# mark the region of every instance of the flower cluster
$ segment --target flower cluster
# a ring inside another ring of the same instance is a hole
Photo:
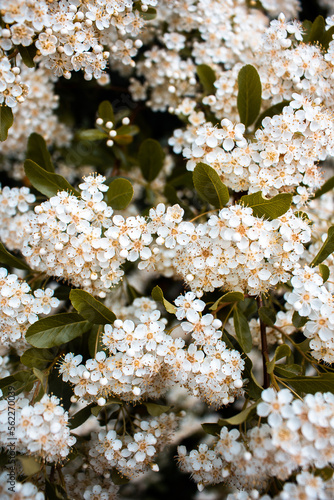
[[[28,399],[21,395],[16,398],[15,405],[15,428],[16,448],[18,452],[34,455],[50,463],[55,463],[61,461],[67,457],[70,451],[71,446],[76,442],[76,438],[71,434],[68,425],[68,414],[60,404],[59,398],[45,394],[39,402],[31,404]],[[9,413],[7,399],[1,401],[0,411],[1,445],[6,450],[10,444],[7,438],[8,418]]]

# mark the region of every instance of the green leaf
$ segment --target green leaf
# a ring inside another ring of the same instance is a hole
[[[197,66],[196,71],[201,84],[204,90],[205,94],[209,95],[211,94],[215,94],[216,90],[214,86],[214,82],[216,81],[216,75],[213,69],[209,66],[205,64],[201,64]]]
[[[69,426],[71,430],[72,430],[78,427],[84,423],[91,415],[91,410],[94,404],[95,403],[90,403],[89,405],[80,410],[72,416],[69,420]]]
[[[227,292],[227,293],[220,297],[210,308],[210,310],[216,310],[221,302],[226,303],[233,302],[244,301],[244,294],[240,292]]]
[[[328,234],[326,239],[319,251],[312,261],[311,264],[312,267],[316,266],[323,262],[334,250],[334,226],[331,226],[328,230]]]
[[[158,286],[155,286],[152,291],[151,295],[153,299],[155,301],[163,303],[164,306],[168,313],[175,314],[177,309],[174,305],[167,301],[164,297],[162,289]]]
[[[88,129],[77,133],[77,137],[79,140],[94,141],[99,140],[106,139],[110,136],[107,133],[98,129]]]
[[[149,182],[153,181],[158,175],[162,169],[165,155],[161,146],[159,142],[153,139],[145,139],[142,143],[139,149],[138,158],[140,167],[144,178]]]
[[[168,406],[158,404],[150,402],[145,402],[144,404],[146,407],[149,414],[154,417],[157,417],[166,412],[171,408]]]
[[[121,145],[126,145],[130,144],[133,140],[133,136],[139,133],[139,129],[137,126],[133,125],[122,125],[120,128],[116,129],[117,135],[118,136],[113,137],[114,142],[115,142]]]
[[[131,182],[128,179],[119,178],[114,180],[110,183],[109,188],[107,192],[107,200],[108,204],[114,209],[119,210],[124,209],[128,206],[132,199],[134,192]]]
[[[238,78],[238,89],[237,104],[240,120],[245,126],[246,128],[254,122],[258,116],[260,111],[262,99],[262,88],[260,78],[258,73],[254,66],[250,65],[246,65],[239,71]]]
[[[16,257],[6,250],[2,243],[0,243],[0,262],[5,265],[19,269],[26,270],[30,271],[30,267],[25,262],[20,259]]]
[[[127,484],[129,481],[129,479],[125,476],[120,473],[116,468],[112,468],[111,471],[111,478],[114,484],[116,485],[120,485]]]
[[[54,167],[51,158],[51,156],[47,148],[46,142],[42,136],[36,133],[32,133],[29,137],[28,141],[27,152],[27,158],[33,161],[45,170],[49,172],[54,172]]]
[[[103,119],[104,123],[108,122],[109,121],[115,124],[115,120],[114,113],[112,105],[109,101],[105,100],[106,101],[101,102],[98,108],[98,114],[99,118]]]
[[[282,344],[276,348],[275,353],[272,360],[271,361],[267,363],[267,371],[270,375],[274,370],[275,366],[277,360],[284,358],[282,357],[287,357],[291,355],[291,350],[289,346],[285,344]]]
[[[288,106],[290,102],[285,100],[272,106],[268,108],[263,112],[260,115],[255,124],[255,130],[259,129],[262,125],[262,122],[264,118],[269,117],[271,118],[276,115],[280,115],[282,112],[284,107]]]
[[[9,128],[13,125],[13,113],[11,108],[3,104],[0,107],[0,141],[2,142],[6,140],[8,136],[8,132]]]
[[[91,328],[91,324],[81,316],[75,313],[63,313],[41,319],[30,326],[26,333],[26,341],[37,348],[48,348],[60,345],[66,343],[79,336],[80,336]]]
[[[255,411],[258,403],[256,403],[246,408],[242,411],[236,415],[227,419],[219,419],[218,423],[220,426],[231,425],[239,425],[246,421]]]
[[[33,44],[27,47],[22,45],[18,45],[18,49],[21,56],[23,62],[26,66],[30,68],[34,68],[36,65],[34,61],[34,58],[36,54],[37,50],[36,46]]]
[[[277,195],[270,199],[263,198],[261,191],[257,192],[249,195],[241,196],[240,203],[246,206],[250,206],[253,210],[253,215],[271,220],[275,219],[281,216],[288,211],[291,205],[293,195],[289,193],[282,193]]]
[[[258,312],[259,316],[263,323],[264,323],[269,326],[273,326],[275,322],[276,318],[276,313],[274,309],[270,307],[269,307],[264,306],[259,308]]]
[[[325,182],[321,188],[316,191],[315,191],[313,199],[319,198],[320,197],[324,194],[328,192],[334,188],[334,176],[333,176]]]
[[[102,350],[103,350],[104,346],[102,342],[102,338],[103,332],[100,326],[101,325],[93,325],[88,339],[88,348],[91,358],[95,358],[96,353]]]
[[[80,196],[80,193],[73,188],[68,182],[65,178],[60,175],[54,173],[48,172],[38,165],[33,161],[28,159],[24,163],[24,168],[26,175],[35,189],[36,189],[47,197],[51,197],[56,195],[60,191],[67,191],[71,192],[74,196]]]
[[[229,199],[229,194],[228,189],[222,182],[217,172],[213,168],[208,165],[200,162],[195,168],[193,174],[193,180],[195,188],[201,198],[212,205],[216,208],[221,208],[225,206]]]
[[[330,270],[328,266],[324,264],[320,264],[319,267],[319,272],[322,277],[324,284],[327,281],[330,275]]]
[[[40,471],[41,470],[42,462],[37,459],[39,458],[35,457],[23,456],[19,456],[18,458],[21,463],[24,475],[27,476],[33,475]]]
[[[284,381],[300,394],[305,393],[315,394],[317,392],[334,392],[334,373],[324,373],[319,376],[301,376],[292,378],[288,378],[284,380]]]
[[[302,374],[302,369],[300,365],[294,364],[290,364],[292,365],[276,365],[274,371],[275,374],[281,377],[288,378],[294,378],[297,374],[297,376]]]
[[[323,38],[326,26],[325,21],[323,17],[319,15],[314,21],[310,27],[309,32],[305,34],[307,38],[303,40],[311,44],[316,44],[317,42],[321,43],[321,41]]]
[[[293,326],[298,329],[302,328],[307,322],[309,318],[303,317],[302,318],[296,310],[293,314],[292,320]]]
[[[203,423],[202,426],[203,430],[208,434],[215,436],[219,435],[220,434],[221,426],[217,423]]]
[[[240,345],[246,353],[250,352],[252,348],[252,338],[248,322],[246,318],[242,312],[237,305],[234,310],[233,320],[234,322],[234,326],[237,338]]]
[[[105,405],[101,406],[98,405],[91,408],[91,413],[96,417],[98,416],[102,409],[109,407],[112,405],[115,405],[115,408],[119,408],[120,407],[118,406],[123,404],[122,400],[121,400],[117,398],[113,398],[111,397],[106,401]]]
[[[69,296],[71,302],[73,306],[81,316],[91,323],[100,325],[111,324],[115,321],[116,317],[114,313],[103,304],[86,291],[78,289],[72,289]]]
[[[55,353],[54,353],[47,349],[31,348],[24,352],[20,359],[21,363],[29,367],[36,368],[42,370],[46,368],[52,363],[55,357]]]
[[[329,481],[332,477],[334,472],[332,468],[333,467],[328,466],[321,469],[316,469],[314,473],[315,476],[320,476],[324,482],[325,482]]]

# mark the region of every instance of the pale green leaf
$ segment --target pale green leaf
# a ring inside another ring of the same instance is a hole
[[[175,314],[177,309],[174,305],[167,301],[164,297],[162,289],[158,286],[155,286],[152,291],[151,295],[153,299],[155,301],[163,303],[164,306],[168,313]]]

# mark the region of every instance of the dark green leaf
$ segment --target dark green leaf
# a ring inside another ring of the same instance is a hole
[[[283,108],[289,105],[289,101],[288,101],[283,100],[285,101],[283,101],[272,106],[268,108],[262,113],[261,114],[257,120],[255,126],[255,130],[256,130],[261,127],[263,119],[267,117],[271,118],[276,115],[280,115],[282,112]]]
[[[29,367],[33,367],[42,370],[46,368],[52,363],[55,357],[55,353],[47,349],[31,348],[24,352],[20,359],[21,363]]]
[[[56,195],[60,191],[67,191],[72,192],[72,194],[76,196],[80,196],[80,193],[75,190],[68,182],[65,178],[60,175],[48,172],[38,165],[33,161],[28,159],[24,163],[24,168],[26,175],[35,189],[36,189],[47,197],[51,197]]]
[[[205,64],[201,64],[197,66],[196,71],[201,84],[202,84],[205,94],[209,95],[210,94],[215,94],[216,90],[214,86],[214,82],[216,81],[216,75],[213,69],[209,66]]]
[[[305,393],[315,394],[317,392],[334,392],[334,373],[324,373],[319,376],[314,377],[312,376],[301,376],[292,378],[288,378],[284,381],[289,385],[293,387],[292,388],[300,394]]]
[[[132,199],[134,192],[131,182],[128,179],[118,178],[111,182],[108,189],[107,194],[107,201],[110,206],[114,209],[119,210],[124,209],[128,206]]]
[[[45,481],[45,500],[69,500],[69,498],[66,493],[64,489],[58,484],[52,483],[46,478]]]
[[[302,328],[307,322],[309,318],[303,317],[302,318],[296,310],[293,314],[292,321],[293,325],[298,329]]]
[[[138,158],[140,167],[144,178],[149,182],[153,181],[158,175],[162,169],[165,155],[163,151],[159,142],[153,139],[147,139],[143,141],[139,149]]]
[[[30,270],[30,267],[25,262],[18,258],[13,255],[6,250],[2,243],[0,243],[0,262],[5,265],[19,269],[26,270]]]
[[[246,408],[242,411],[236,415],[227,419],[219,419],[218,423],[220,426],[231,425],[239,425],[246,421],[250,415],[251,416],[255,412],[257,405],[257,403]]]
[[[111,478],[114,484],[117,485],[121,485],[126,484],[130,481],[129,480],[125,475],[124,477],[116,468],[112,468],[111,471]]]
[[[244,294],[240,292],[227,292],[227,293],[220,297],[210,308],[210,310],[216,310],[221,302],[226,303],[233,302],[244,301]]]
[[[328,192],[334,188],[334,176],[333,176],[324,183],[323,186],[314,193],[314,199],[318,198],[324,194]]]
[[[161,405],[155,403],[149,402],[145,402],[144,404],[146,407],[149,414],[154,417],[157,417],[166,412],[171,408],[169,406]]]
[[[276,312],[273,308],[264,306],[259,308],[258,313],[260,318],[265,325],[272,326],[274,325],[276,318]]]
[[[291,355],[291,350],[288,345],[284,344],[277,347],[273,358],[271,361],[267,363],[267,371],[270,375],[274,370],[275,366],[277,360],[284,358],[282,357],[287,357]]]
[[[8,132],[9,128],[13,125],[13,113],[11,108],[3,104],[1,105],[0,106],[0,141],[2,142],[6,140],[8,136]]]
[[[334,250],[334,226],[331,226],[328,230],[328,234],[326,239],[316,256],[314,258],[311,264],[312,267],[316,266],[323,262]]]
[[[102,350],[103,350],[104,346],[102,342],[102,336],[103,332],[101,327],[99,326],[101,325],[93,325],[88,339],[88,347],[91,358],[95,358],[96,353]]]
[[[277,195],[270,199],[263,198],[261,191],[254,193],[249,195],[241,196],[240,203],[246,206],[250,206],[253,210],[253,215],[271,220],[275,219],[281,216],[288,211],[291,205],[293,195],[289,193],[282,193]]]
[[[201,425],[203,426],[202,427],[205,432],[206,433],[211,435],[216,436],[220,434],[221,426],[217,423],[205,423]]]
[[[177,309],[174,305],[167,301],[164,297],[162,289],[158,286],[155,286],[152,291],[151,295],[153,299],[155,301],[163,303],[164,306],[168,313],[175,314]]]
[[[100,325],[111,324],[115,321],[116,317],[113,312],[87,292],[79,289],[75,289],[71,291],[69,297],[73,306],[78,312],[81,316],[91,323]]]
[[[258,116],[260,111],[262,99],[262,88],[260,78],[258,73],[254,66],[250,65],[246,65],[239,71],[238,78],[238,90],[237,103],[240,120],[246,127],[250,126],[254,122]]]
[[[115,120],[114,113],[112,105],[109,101],[105,100],[106,101],[101,102],[98,108],[98,114],[99,118],[103,119],[104,123],[108,122],[112,122],[114,126]]]
[[[242,312],[237,305],[234,309],[234,313],[233,317],[236,336],[240,345],[246,353],[250,352],[252,348],[252,338],[248,322],[246,318]]]
[[[327,281],[330,275],[330,271],[328,266],[324,264],[320,264],[319,267],[319,272],[322,277],[324,284]]]
[[[133,140],[133,136],[139,133],[139,129],[137,126],[133,125],[122,125],[121,127],[116,130],[117,134],[117,136],[113,137],[114,142],[118,143],[120,145],[126,145],[130,144]]]
[[[91,410],[94,404],[95,403],[90,403],[90,404],[79,411],[72,416],[69,420],[69,426],[71,430],[72,430],[78,427],[84,423],[91,415]]]
[[[54,172],[54,167],[51,158],[51,156],[47,148],[46,142],[42,136],[36,133],[32,133],[29,137],[28,141],[27,152],[27,159],[31,160],[37,164],[45,170],[49,172]]]
[[[34,68],[36,65],[34,61],[34,58],[36,54],[37,50],[36,46],[33,44],[27,47],[22,45],[18,45],[18,49],[21,56],[23,62],[26,66],[30,68]]]
[[[316,469],[314,473],[315,476],[320,476],[324,482],[330,481],[328,480],[332,478],[334,472],[331,466],[330,466],[320,469]]]
[[[274,371],[275,374],[281,377],[288,378],[294,378],[297,374],[297,376],[302,374],[302,369],[300,365],[294,364],[290,364],[292,365],[276,365]]]
[[[90,141],[94,141],[108,138],[109,136],[107,133],[102,131],[98,129],[89,129],[82,131],[77,134],[78,139],[83,140]]]
[[[26,341],[37,348],[48,348],[60,345],[66,343],[79,336],[80,336],[91,328],[91,324],[81,316],[75,313],[63,313],[41,319],[29,327],[26,334]]]
[[[199,163],[195,168],[193,174],[193,180],[195,188],[201,198],[212,205],[217,208],[221,208],[225,206],[229,199],[229,193],[227,187],[222,182],[217,172],[211,167],[203,163]]]
[[[316,18],[310,27],[310,28],[307,34],[306,32],[306,37],[307,37],[304,41],[312,44],[316,44],[317,42],[321,43],[321,41],[323,38],[325,30],[325,26],[326,27],[324,18],[321,16],[317,16]]]

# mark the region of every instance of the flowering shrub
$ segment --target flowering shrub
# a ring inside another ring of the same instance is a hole
[[[334,178],[331,173],[334,150],[334,12],[332,2],[321,0],[316,7],[322,15],[306,21],[299,0],[225,1],[213,0],[0,0],[0,377],[0,424],[1,498],[45,500],[167,499],[222,500],[332,500],[334,496]]]

